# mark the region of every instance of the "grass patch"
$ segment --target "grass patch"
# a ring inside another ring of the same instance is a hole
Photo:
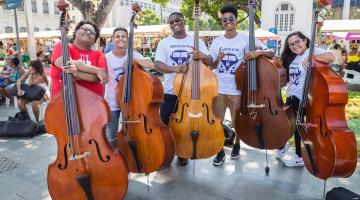
[[[356,139],[357,141],[357,150],[359,158],[360,156],[360,92],[350,91],[349,90],[348,97],[348,103],[345,108],[345,113],[347,121],[349,128],[355,132]],[[294,142],[294,138],[292,137],[289,141],[289,142],[293,147],[295,146]],[[286,98],[283,92],[283,97],[285,103]]]
[[[347,104],[345,109],[345,113],[347,120],[358,119],[360,119],[360,92],[357,92],[349,91],[349,96],[348,94],[349,99],[348,100],[348,104]]]

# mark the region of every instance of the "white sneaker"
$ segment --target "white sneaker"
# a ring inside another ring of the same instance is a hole
[[[278,150],[277,151],[275,157],[279,159],[281,159],[285,156],[288,151],[290,146],[288,142],[287,142],[283,148]]]
[[[290,159],[284,160],[283,164],[285,165],[283,166],[290,167],[303,167],[304,165],[304,163],[302,157],[298,157],[297,155],[293,155]]]

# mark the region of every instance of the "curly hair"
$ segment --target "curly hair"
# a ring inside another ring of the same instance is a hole
[[[88,24],[92,26],[93,26],[93,27],[95,31],[95,38],[94,42],[95,44],[97,40],[100,36],[100,31],[96,24],[90,21],[80,21],[75,28],[74,33],[73,31],[73,36],[72,40],[75,40],[76,36],[77,29],[78,31],[82,25],[83,26],[84,24]]]
[[[238,16],[238,12],[235,6],[231,5],[227,5],[223,6],[220,10],[220,12],[222,15],[229,12],[234,14],[236,19]]]

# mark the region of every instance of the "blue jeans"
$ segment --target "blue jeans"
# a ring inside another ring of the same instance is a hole
[[[116,146],[116,137],[118,130],[119,121],[120,115],[120,110],[116,110],[118,111],[111,111],[111,120],[107,125],[107,137],[110,144],[114,147]]]

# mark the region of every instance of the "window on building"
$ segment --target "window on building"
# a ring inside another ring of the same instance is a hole
[[[125,0],[125,5],[128,6],[129,6],[129,0]]]
[[[293,31],[294,20],[294,16],[295,12],[294,8],[291,4],[287,3],[282,3],[276,8],[275,13],[275,17],[274,24],[276,29],[281,33],[281,32],[284,33]]]
[[[24,27],[20,27],[19,31],[20,33],[25,32],[28,30]]]
[[[34,32],[39,32],[40,31],[38,27],[35,27],[34,30]]]
[[[5,33],[13,33],[14,32],[13,27],[10,26],[6,26],[5,29]]]
[[[120,0],[120,6],[124,6],[125,4],[124,0]]]
[[[32,13],[37,13],[37,1],[35,0],[31,0]]]
[[[54,13],[58,15],[60,14],[60,12],[57,6],[58,2],[56,0],[54,3]]]
[[[43,30],[47,31],[51,31],[51,29],[50,28],[46,28]]]
[[[43,8],[43,13],[45,14],[49,14],[49,5],[47,0],[43,0],[43,4],[42,2]]]

